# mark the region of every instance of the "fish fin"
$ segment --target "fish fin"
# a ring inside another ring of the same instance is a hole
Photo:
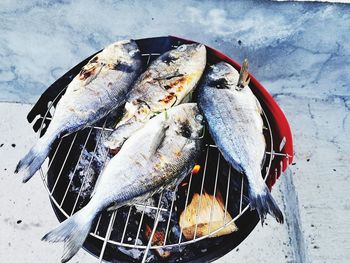
[[[249,85],[250,79],[248,71],[249,64],[247,59],[244,59],[240,72],[240,73],[237,85],[240,89],[242,89],[247,86]]]
[[[41,137],[37,142],[31,149],[19,162],[16,167],[15,172],[15,173],[19,173],[19,172],[23,174],[23,183],[25,183],[33,176],[43,163],[48,155],[52,144],[58,136],[55,134],[49,136],[49,135]]]
[[[162,122],[158,130],[154,132],[154,136],[153,136],[150,141],[150,145],[149,156],[147,157],[152,157],[156,152],[160,146],[164,139],[166,130],[170,127],[169,126],[165,120],[164,122]],[[166,118],[168,118],[167,116]]]
[[[250,203],[252,209],[256,209],[257,211],[262,224],[263,225],[265,219],[267,214],[268,213],[274,217],[278,223],[279,223],[283,224],[284,220],[283,214],[282,213],[266,185],[265,184],[262,193],[258,193],[252,192],[250,189],[249,193],[249,197]]]
[[[91,228],[92,222],[95,217],[95,213],[91,213],[90,209],[86,205],[85,207],[72,216],[73,217],[68,218],[63,222],[56,228],[49,232],[44,236],[42,238],[43,241],[52,242],[64,242],[64,249],[62,257],[60,262],[66,262],[70,260],[78,251],[82,246]]]

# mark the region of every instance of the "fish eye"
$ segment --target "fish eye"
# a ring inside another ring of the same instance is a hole
[[[178,51],[184,51],[188,48],[187,47],[186,45],[180,45],[182,46],[178,47]]]
[[[204,118],[203,117],[201,114],[199,114],[195,116],[195,119],[200,122],[202,122]]]

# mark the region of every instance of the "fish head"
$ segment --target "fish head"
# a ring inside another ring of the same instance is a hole
[[[138,55],[140,55],[140,51],[138,47],[138,46],[134,40],[125,40],[121,41],[118,41],[113,43],[105,48],[106,49],[110,51],[108,52],[118,52],[119,54],[123,54],[124,57],[135,57]]]
[[[119,42],[119,46],[120,45],[122,50],[126,53],[132,58],[139,57],[140,55],[140,51],[138,47],[138,46],[134,40],[129,40],[125,41]]]
[[[107,68],[111,70],[117,70],[122,71],[128,73],[132,72],[136,69],[140,68],[141,60],[141,54],[139,48],[134,40],[125,40],[123,41],[119,41],[112,44],[106,47],[103,51],[100,56],[100,63],[103,65],[107,65]]]
[[[187,75],[194,71],[199,70],[203,70],[205,66],[206,60],[206,47],[202,44],[184,44],[161,55],[158,60],[157,59],[153,65],[154,67],[162,70],[161,75],[163,75],[168,79],[182,75]]]
[[[192,139],[199,139],[202,137],[204,125],[204,119],[199,110],[196,103],[187,103],[185,104],[181,104],[175,107],[169,111],[171,116],[169,119],[175,122],[174,128],[177,135],[187,138]]]
[[[209,67],[207,76],[205,81],[208,86],[217,88],[221,89],[226,88],[228,88],[233,85],[237,85],[238,81],[239,75],[238,71],[229,64],[225,62],[219,62],[219,63],[212,65]]]
[[[113,43],[106,47],[100,52],[91,58],[89,62],[82,68],[80,72],[75,79],[83,83],[81,85],[86,85],[96,78],[99,74],[104,75],[108,73],[112,70],[117,71],[128,73],[136,72],[137,73],[141,71],[141,66],[142,62],[141,58],[141,54],[135,41],[131,40],[126,40],[124,41],[120,41]]]
[[[154,65],[157,69],[159,76],[156,78],[166,92],[159,100],[159,107],[165,108],[169,108],[180,103],[185,98],[187,94],[191,92],[200,78],[204,70],[206,63],[206,49],[204,45],[200,44],[185,44],[163,54],[157,61],[158,63]]]
[[[173,64],[174,68],[177,68],[179,74],[188,75],[194,72],[198,71],[202,72],[205,66],[206,60],[206,47],[202,44],[183,44],[176,48],[165,54],[163,59],[162,57],[163,62],[170,64]]]
[[[190,61],[194,59],[198,59],[206,55],[206,50],[204,45],[202,44],[184,44],[177,47],[177,48],[170,51],[169,54],[168,58],[172,59],[174,60],[169,62],[171,62],[180,64],[181,62]],[[176,61],[180,59],[180,61]]]

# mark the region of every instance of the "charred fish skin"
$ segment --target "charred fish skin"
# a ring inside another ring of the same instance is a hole
[[[103,172],[92,197],[88,204],[74,215],[63,222],[55,229],[44,236],[43,240],[51,242],[65,242],[62,262],[66,262],[76,254],[85,240],[95,217],[102,211],[113,204],[117,208],[126,204],[133,205],[137,200],[143,199],[172,185],[177,184],[190,172],[199,156],[203,143],[201,138],[203,127],[203,120],[195,103],[189,103],[180,105],[158,115],[150,120],[145,126],[130,137],[125,143],[118,154],[111,159]]]
[[[142,127],[149,119],[155,115],[181,103],[187,95],[193,91],[202,76],[206,63],[206,49],[204,45],[200,44],[185,44],[163,54],[151,63],[147,70],[139,77],[134,86],[128,95],[123,116],[121,120],[116,126],[115,130],[111,135],[109,139],[105,142],[105,146],[111,149],[115,149],[121,146],[128,137],[134,132]]]
[[[238,171],[246,176],[248,180],[250,205],[252,209],[256,209],[263,224],[268,212],[275,217],[278,222],[283,223],[283,215],[275,201],[271,195],[261,175],[261,164],[264,157],[266,144],[263,132],[263,121],[261,116],[262,110],[261,105],[248,86],[247,62],[245,62],[242,68],[241,74],[230,65],[224,62],[219,62],[208,69],[198,91],[198,105],[207,122],[211,136],[225,159]]]
[[[113,43],[94,56],[82,69],[78,75],[69,84],[65,93],[58,103],[52,120],[45,134],[41,137],[24,158],[20,160],[16,168],[15,173],[22,172],[24,175],[23,182],[27,182],[35,173],[40,167],[46,158],[54,141],[63,134],[74,132],[97,121],[107,115],[109,111],[121,105],[125,100],[126,95],[132,84],[141,72],[142,68],[141,54],[135,41],[130,40]]]

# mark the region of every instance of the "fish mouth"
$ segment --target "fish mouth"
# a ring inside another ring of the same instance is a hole
[[[205,52],[206,49],[204,44],[199,43],[196,43],[188,45],[191,49],[193,53],[194,50],[194,52],[198,52],[200,53]]]
[[[187,44],[187,45],[185,44],[178,47],[177,50],[181,52],[204,52],[205,50],[206,49],[204,44],[198,43],[195,43],[191,44]]]

